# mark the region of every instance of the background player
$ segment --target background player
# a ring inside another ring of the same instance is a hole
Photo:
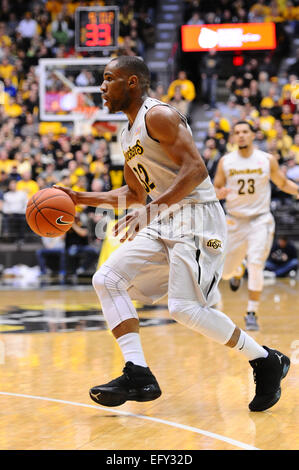
[[[270,180],[286,193],[298,196],[298,186],[286,177],[280,169],[276,160],[273,156],[258,149],[253,144],[255,133],[250,123],[246,121],[240,121],[235,124],[233,131],[235,140],[238,146],[238,150],[228,153],[221,158],[218,164],[214,180],[217,197],[221,199],[226,199],[226,205],[228,232],[228,247],[223,272],[223,279],[230,279],[231,290],[238,290],[244,270],[241,266],[243,260],[247,256],[248,284],[248,297],[247,312],[245,319],[247,330],[259,330],[256,316],[263,287],[263,274],[264,264],[271,249],[275,227],[274,219],[270,211],[271,191]]]
[[[105,318],[122,351],[126,363],[123,375],[105,384],[93,387],[90,391],[91,398],[100,405],[117,406],[128,400],[147,401],[159,398],[161,391],[156,379],[148,367],[140,341],[138,316],[129,295],[140,294],[153,302],[168,294],[168,306],[170,314],[176,321],[218,342],[241,352],[250,362],[256,378],[256,394],[249,406],[251,410],[260,411],[273,406],[280,398],[280,382],[289,369],[290,359],[277,351],[259,345],[246,333],[238,328],[225,314],[211,307],[217,300],[217,286],[221,276],[226,243],[226,227],[225,216],[203,162],[196,148],[185,118],[169,106],[147,96],[150,73],[143,61],[135,57],[122,56],[112,60],[105,68],[101,92],[111,114],[122,110],[127,116],[129,121],[123,132],[121,142],[126,162],[124,166],[126,186],[104,193],[76,192],[66,188],[60,188],[71,196],[75,204],[114,206],[119,208],[120,202],[127,207],[139,204],[115,225],[115,234],[122,233],[121,241],[130,240],[115,251],[93,277],[93,285],[99,297]],[[146,204],[146,198],[149,194],[153,202]]]

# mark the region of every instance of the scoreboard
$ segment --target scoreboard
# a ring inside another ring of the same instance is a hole
[[[116,5],[109,7],[80,7],[75,10],[75,47],[77,51],[87,51],[91,52],[95,51],[114,50],[118,48],[119,22],[119,9]]]

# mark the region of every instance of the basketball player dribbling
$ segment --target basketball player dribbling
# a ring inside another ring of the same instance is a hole
[[[90,396],[98,405],[117,406],[129,401],[148,401],[156,399],[161,395],[161,390],[145,359],[139,335],[139,320],[131,298],[154,303],[168,294],[168,307],[171,317],[183,325],[228,347],[233,348],[248,359],[253,370],[256,383],[256,393],[248,408],[253,411],[261,411],[271,407],[279,400],[281,392],[280,383],[287,373],[290,365],[290,359],[278,351],[262,346],[238,327],[223,313],[212,307],[217,301],[217,286],[222,274],[226,243],[226,222],[224,212],[217,198],[203,161],[196,148],[186,119],[169,105],[148,97],[147,93],[150,81],[150,73],[144,62],[136,57],[121,56],[111,60],[105,68],[103,82],[100,88],[104,102],[111,114],[122,110],[128,117],[128,123],[121,136],[121,143],[125,158],[124,170],[126,186],[104,193],[75,192],[67,188],[60,188],[71,196],[75,204],[110,206],[119,208],[120,203],[133,209],[115,225],[115,235],[120,235],[122,244],[108,259],[93,276],[93,285],[99,298],[108,327],[112,332],[123,354],[125,365],[121,376],[109,382],[90,389]],[[146,202],[147,195],[151,197],[151,202]]]
[[[219,199],[226,199],[226,205],[228,233],[228,247],[224,264],[223,279],[230,280],[230,287],[234,292],[239,288],[244,270],[243,260],[247,257],[248,283],[248,297],[247,312],[245,320],[247,330],[258,330],[257,313],[263,286],[263,269],[272,245],[275,228],[274,219],[270,211],[271,193],[270,179],[281,191],[294,195],[298,195],[298,185],[287,178],[280,169],[275,157],[254,147],[255,131],[248,121],[239,121],[234,125],[233,132],[238,149],[223,156],[218,164],[214,180],[215,193]]]

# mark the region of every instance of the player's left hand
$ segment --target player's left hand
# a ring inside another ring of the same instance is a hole
[[[131,212],[125,216],[120,219],[115,225],[112,232],[115,237],[119,236],[121,233],[120,244],[127,240],[132,241],[139,232],[150,223],[154,216],[150,210],[148,205],[139,209],[135,209]]]

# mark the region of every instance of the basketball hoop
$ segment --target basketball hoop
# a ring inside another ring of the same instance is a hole
[[[95,121],[99,111],[99,107],[93,106],[78,106],[74,111],[82,116],[83,117],[79,119],[74,122],[74,132],[76,136],[83,136],[92,135],[92,129],[94,121]]]
[[[95,106],[78,106],[72,110],[75,111],[73,112],[83,115],[81,116],[87,119],[92,119],[93,115],[95,115],[98,113],[99,109],[99,107]]]
[[[100,120],[99,121],[99,117],[103,118],[103,114],[100,108],[95,106],[79,106],[74,110],[77,114],[81,114],[82,118],[78,119],[74,124],[74,131],[77,136],[90,135],[92,134],[93,127],[98,133],[106,133],[108,132],[113,134],[117,132],[118,126],[114,123],[106,121]]]

